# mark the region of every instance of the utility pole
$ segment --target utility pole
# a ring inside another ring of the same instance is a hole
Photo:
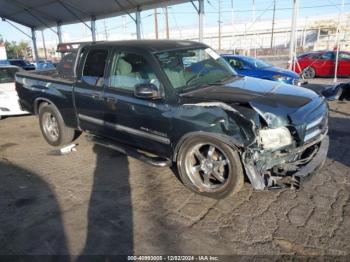
[[[106,22],[104,19],[104,27],[105,39],[108,40],[108,34],[107,29]]]
[[[122,17],[123,31],[125,34],[126,32],[126,18],[124,14]],[[125,38],[125,35],[124,36]]]
[[[47,59],[47,53],[45,39],[43,30],[41,30],[43,44],[44,51],[46,61]]]
[[[169,39],[169,27],[168,14],[168,10],[167,5],[164,9],[165,17],[166,33],[166,39]]]
[[[341,10],[338,16],[338,20],[336,36],[336,56],[335,67],[334,78],[334,82],[337,82],[338,65],[339,59],[339,54],[340,44],[339,39],[340,23],[341,17],[342,17],[345,4],[345,2],[346,1],[342,0],[342,3]]]
[[[273,5],[273,13],[272,24],[271,39],[270,47],[272,51],[274,39],[274,34],[275,18],[276,4],[276,0],[274,0]]]
[[[290,38],[290,47],[289,58],[291,62],[289,65],[289,69],[291,70],[294,68],[295,58],[295,44],[296,32],[297,18],[297,14],[298,10],[299,0],[293,0],[293,7],[292,20]]]
[[[155,8],[154,11],[154,23],[155,29],[154,27],[155,33],[156,40],[157,39],[159,39],[158,28],[158,19],[157,8]]]
[[[231,0],[231,28],[232,32],[231,37],[231,48],[233,49],[233,53],[235,54],[234,39],[234,9],[233,0]]]
[[[219,4],[218,9],[219,18],[218,21],[218,31],[219,29],[218,36],[218,50],[221,50],[221,0],[218,0],[218,6]]]
[[[252,7],[253,5],[252,10],[252,20],[254,24],[255,21],[256,14],[255,9],[255,0],[253,0],[253,4]]]

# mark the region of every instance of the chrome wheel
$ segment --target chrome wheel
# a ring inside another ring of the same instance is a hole
[[[306,67],[308,68],[304,68],[302,72],[303,76],[307,79],[314,78],[315,76],[315,70],[311,67]]]
[[[42,117],[43,123],[43,129],[46,135],[53,141],[57,141],[59,138],[59,130],[58,123],[54,115],[50,112],[45,112]]]
[[[189,178],[193,184],[201,191],[210,192],[214,192],[219,190],[226,186],[229,179],[230,171],[230,167],[228,158],[223,151],[218,146],[211,144],[203,143],[194,145],[188,152],[186,156],[185,164],[185,168]]]

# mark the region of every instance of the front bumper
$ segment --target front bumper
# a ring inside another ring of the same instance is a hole
[[[329,138],[327,135],[323,135],[319,140],[315,141],[311,144],[300,148],[297,148],[292,152],[280,158],[271,159],[271,166],[266,168],[261,166],[258,162],[249,157],[245,156],[243,160],[246,173],[254,189],[260,190],[287,187],[298,189],[305,180],[318,171],[326,160],[329,146]],[[303,155],[306,151],[312,148],[315,148],[313,153],[307,158],[308,161],[302,165],[297,166],[297,164],[306,159],[293,159],[298,155]],[[285,171],[283,175],[273,172],[276,170],[283,170]],[[280,180],[287,180],[289,183],[279,183]]]

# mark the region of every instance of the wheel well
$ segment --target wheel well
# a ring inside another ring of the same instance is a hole
[[[50,102],[45,99],[37,99],[36,101],[35,99],[34,106],[34,112],[37,116],[39,113],[39,109],[41,105],[46,104],[50,104]]]
[[[205,136],[203,137],[208,136],[216,139],[224,143],[237,150],[240,155],[241,153],[241,149],[245,146],[234,138],[226,136],[227,135],[209,133],[205,132],[199,132],[201,131],[198,132],[193,132],[183,135],[178,141],[174,149],[174,153],[173,154],[172,159],[175,163],[179,151],[181,147],[184,142],[192,137]]]

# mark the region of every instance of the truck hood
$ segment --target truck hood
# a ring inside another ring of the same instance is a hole
[[[216,84],[194,90],[180,95],[185,99],[184,103],[203,102],[222,102],[234,108],[238,105],[249,105],[265,120],[269,127],[274,128],[292,123],[296,125],[304,123],[312,112],[325,101],[313,91],[303,88],[277,82],[248,77],[239,77],[222,84]]]

